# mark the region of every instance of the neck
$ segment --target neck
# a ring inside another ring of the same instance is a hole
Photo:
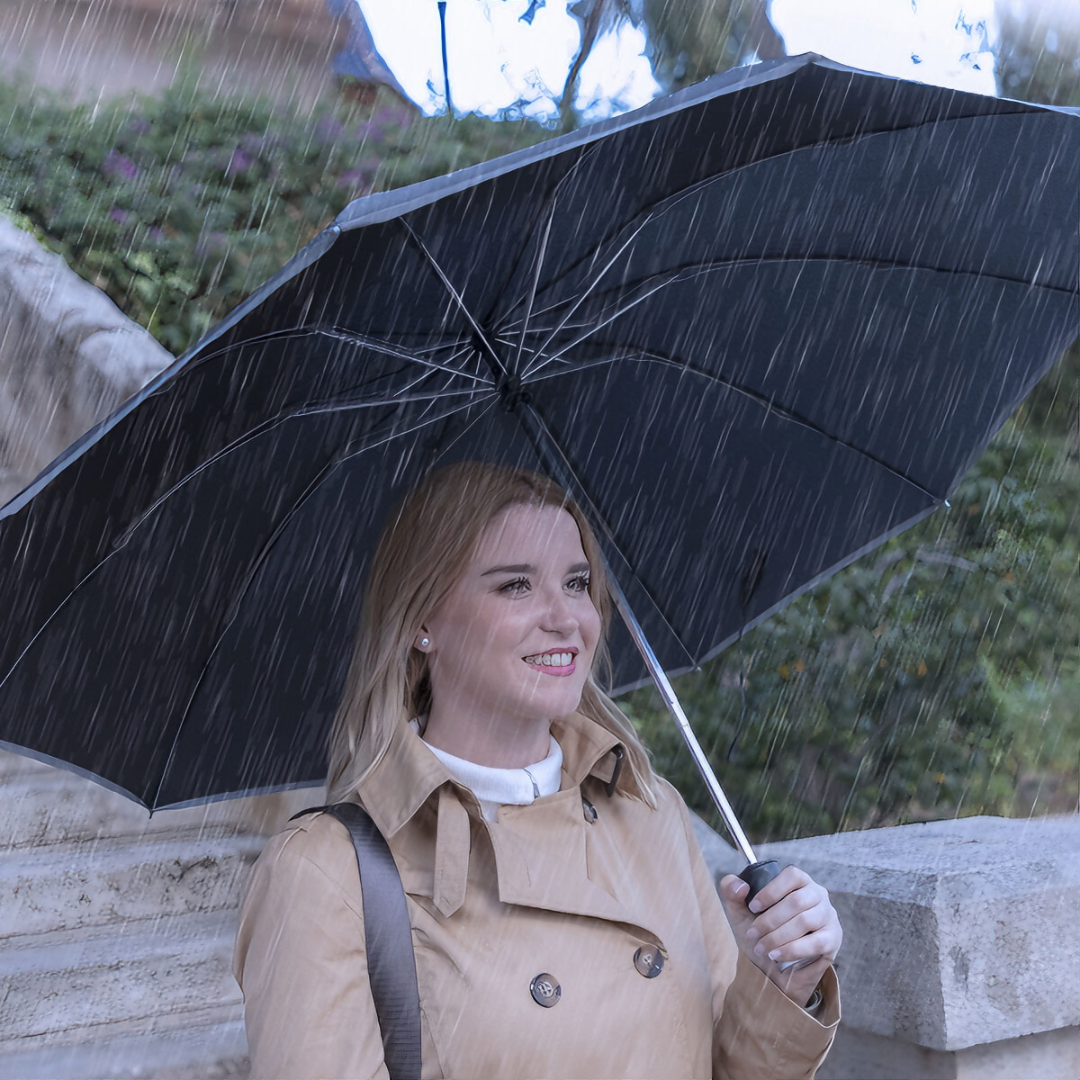
[[[458,713],[439,709],[433,701],[423,738],[428,744],[454,756],[480,765],[497,768],[523,768],[547,758],[550,749],[550,721],[470,716],[466,718]]]

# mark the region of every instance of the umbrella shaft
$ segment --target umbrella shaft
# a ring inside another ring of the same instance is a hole
[[[757,862],[756,856],[692,728],[667,675],[660,664],[617,581],[609,576],[609,582],[615,603],[659,690],[665,705],[678,727],[695,763],[736,846],[749,864]]]

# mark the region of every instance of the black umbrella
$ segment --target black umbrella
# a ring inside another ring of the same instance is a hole
[[[656,668],[677,672],[701,663],[801,591],[939,507],[992,435],[1078,331],[1076,168],[1080,120],[1060,111],[882,78],[807,55],[729,72],[635,112],[451,176],[356,201],[279,275],[169,370],[67,452],[0,513],[0,740],[85,770],[152,807],[318,781],[325,773],[324,745],[350,653],[365,562],[390,504],[435,463],[479,457],[552,471],[593,513],[613,571],[657,656]],[[614,644],[617,689],[639,683],[647,672],[622,627]]]

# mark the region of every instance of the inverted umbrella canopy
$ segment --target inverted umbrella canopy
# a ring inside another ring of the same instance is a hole
[[[1076,172],[1080,119],[1056,110],[912,84],[848,69],[811,55],[726,73],[625,116],[444,178],[358,200],[274,279],[147,388],[71,448],[0,512],[0,741],[82,770],[153,807],[319,781],[325,774],[325,743],[350,658],[365,566],[389,507],[433,465],[481,458],[553,472],[596,520],[608,559],[664,668],[673,673],[699,664],[799,592],[937,508],[995,432],[1078,331]],[[642,680],[642,662],[621,629],[614,645],[617,690]]]

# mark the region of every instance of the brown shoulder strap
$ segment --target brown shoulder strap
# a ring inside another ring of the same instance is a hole
[[[391,1080],[419,1080],[421,1073],[421,1040],[420,1007],[411,929],[403,886],[388,845],[369,815],[356,803],[344,802],[303,812],[324,811],[339,820],[348,830],[353,841],[361,879],[369,980],[382,1037],[385,1062]]]

